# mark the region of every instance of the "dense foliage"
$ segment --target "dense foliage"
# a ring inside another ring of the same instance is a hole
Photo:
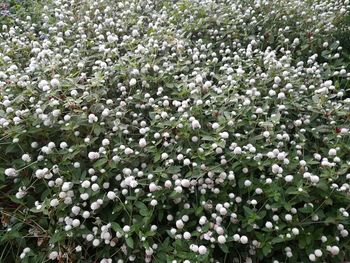
[[[26,1],[13,0],[0,6],[0,262],[180,262],[342,262],[350,259],[349,217],[350,203],[350,98],[349,43],[350,35],[349,0],[279,0],[275,1],[221,0],[126,0],[80,0]]]

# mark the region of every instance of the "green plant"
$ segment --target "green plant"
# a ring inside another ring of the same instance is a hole
[[[345,40],[348,36],[348,1],[248,1],[244,0],[194,1],[89,0],[21,1],[11,1],[9,7],[10,16],[1,17],[0,44],[0,262],[122,262],[340,262],[350,258],[349,230],[350,180],[349,162],[350,140],[349,59]]]

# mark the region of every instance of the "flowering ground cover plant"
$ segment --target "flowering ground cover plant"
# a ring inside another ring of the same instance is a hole
[[[197,0],[164,1],[150,0],[80,0],[27,1],[11,0],[0,8],[0,262],[118,262],[344,262],[350,259],[350,158],[350,90],[349,53],[350,25],[348,0],[299,1]]]

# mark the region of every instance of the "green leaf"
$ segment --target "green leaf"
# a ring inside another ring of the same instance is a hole
[[[168,172],[166,173],[174,174],[179,173],[181,170],[181,166],[170,166],[166,171]]]
[[[108,162],[108,159],[106,158],[102,158],[98,160],[94,163],[95,168],[96,167],[101,167]]]
[[[262,251],[264,255],[265,256],[266,256],[271,253],[272,247],[271,245],[267,244],[262,248]]]
[[[339,46],[339,42],[337,41],[333,42],[330,46],[330,49],[333,50],[334,50]]]
[[[230,253],[229,252],[229,250],[226,244],[219,244],[220,249],[226,254]]]
[[[243,206],[244,211],[246,216],[249,217],[251,217],[254,213],[254,211],[248,207],[247,206]]]
[[[204,141],[216,141],[216,139],[214,137],[206,135],[205,135],[200,138]]]
[[[134,247],[134,242],[132,238],[131,237],[127,237],[129,238],[126,238],[126,243],[129,247],[133,249]]]
[[[0,182],[4,182],[5,181],[5,177],[4,170],[6,169],[0,168]]]
[[[197,216],[201,214],[202,214],[203,210],[204,210],[203,207],[199,206],[201,207],[197,207],[195,210],[195,215]]]
[[[64,240],[65,238],[64,233],[62,232],[58,232],[54,233],[54,236],[53,234],[50,240],[50,243],[58,243]]]
[[[122,228],[121,227],[118,223],[112,222],[111,225],[112,229],[117,232],[123,232]]]
[[[276,237],[271,240],[271,244],[277,244],[285,241],[284,240],[284,239],[280,237]]]
[[[138,208],[138,210],[139,214],[146,217],[147,215],[148,217],[150,213],[146,205],[143,203],[139,201],[137,201],[137,203],[136,201],[134,205]]]

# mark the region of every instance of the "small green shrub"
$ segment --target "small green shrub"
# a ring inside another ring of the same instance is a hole
[[[10,2],[0,20],[0,262],[172,262],[343,262],[350,259],[349,229],[350,187],[349,85],[348,12],[349,1],[262,1],[228,0],[210,1],[90,0],[20,1]]]

